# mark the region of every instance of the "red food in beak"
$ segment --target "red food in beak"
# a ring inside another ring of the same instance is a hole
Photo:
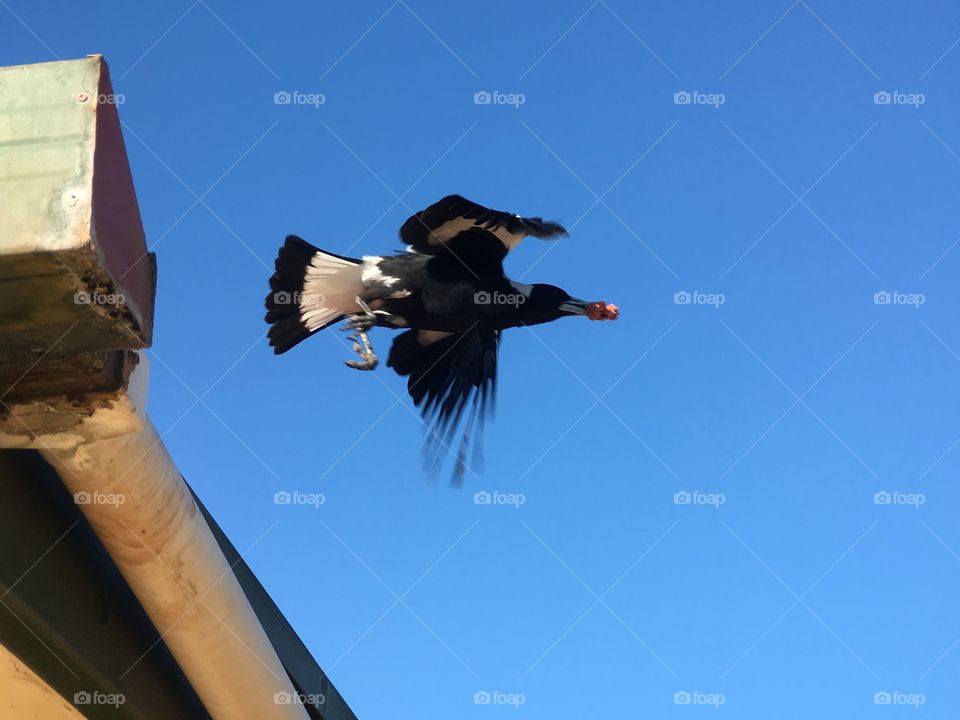
[[[590,302],[586,307],[586,311],[587,317],[591,320],[616,320],[619,316],[619,310],[617,306],[613,304],[609,304],[604,301]]]

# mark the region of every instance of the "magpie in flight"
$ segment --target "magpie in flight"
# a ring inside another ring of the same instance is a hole
[[[521,284],[504,275],[503,258],[526,236],[547,239],[568,234],[560,224],[492,210],[452,194],[410,217],[399,230],[407,251],[391,256],[365,256],[358,260],[323,251],[295,235],[289,235],[279,252],[266,301],[269,343],[280,355],[315,333],[344,319],[359,358],[345,364],[360,370],[373,370],[378,361],[366,332],[375,326],[406,330],[394,339],[386,364],[408,380],[408,391],[430,430],[426,451],[436,459],[449,444],[465,410],[471,406],[459,450],[454,480],[460,480],[466,468],[467,447],[475,425],[492,412],[497,370],[497,352],[503,329],[549,322],[561,317],[579,315],[594,320],[616,319],[620,313],[615,305],[579,300],[553,284]],[[479,458],[479,436],[474,449]]]

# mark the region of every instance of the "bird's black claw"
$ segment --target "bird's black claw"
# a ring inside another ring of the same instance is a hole
[[[361,353],[361,360],[353,360],[345,361],[345,364],[349,367],[359,370],[366,371],[372,371],[378,366],[378,359],[376,355]]]
[[[360,360],[356,360],[344,361],[347,366],[355,369],[369,371],[375,369],[378,364],[378,358],[374,352],[368,336],[365,331],[361,329],[357,329],[355,334],[348,337],[353,341],[352,351],[360,356]]]
[[[374,325],[375,318],[373,315],[359,314],[348,316],[342,328],[344,332],[362,331],[363,332],[370,330]]]

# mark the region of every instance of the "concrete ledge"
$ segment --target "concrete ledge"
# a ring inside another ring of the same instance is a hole
[[[117,389],[125,382],[124,363],[112,351],[144,348],[151,342],[156,271],[154,256],[147,249],[117,111],[119,97],[113,92],[106,64],[99,55],[80,60],[0,68],[0,345],[4,350],[0,370],[0,384],[6,399]]]

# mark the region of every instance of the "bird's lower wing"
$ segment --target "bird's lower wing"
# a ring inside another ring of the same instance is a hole
[[[458,450],[454,481],[460,482],[467,468],[468,445],[473,436],[475,461],[479,461],[481,453],[482,423],[493,410],[496,380],[497,354],[500,332],[474,327],[466,332],[451,334],[431,331],[409,330],[396,337],[392,345],[387,364],[402,376],[408,377],[408,392],[421,413],[429,432],[425,447],[426,459],[435,466],[446,451],[466,410],[467,418]]]

